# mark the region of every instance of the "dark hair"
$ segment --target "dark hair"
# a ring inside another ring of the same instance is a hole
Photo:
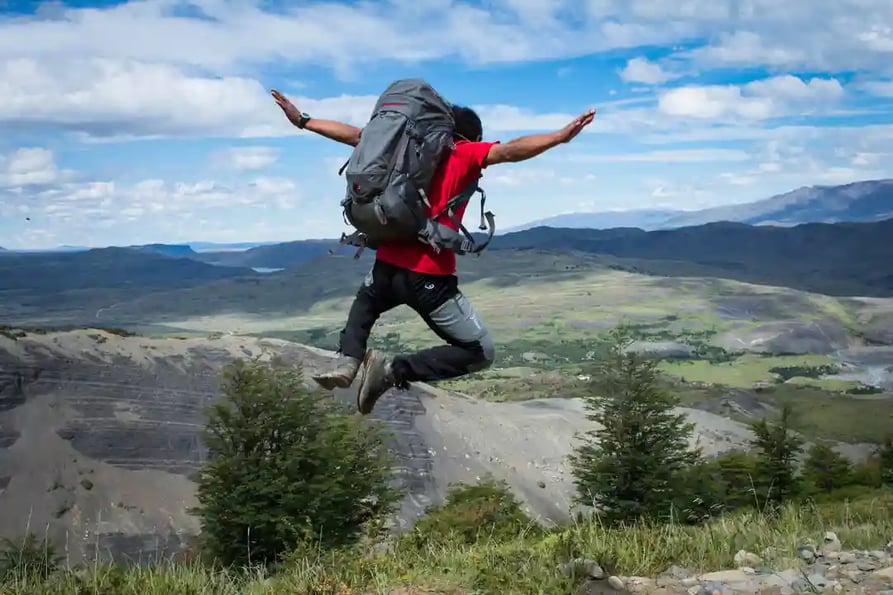
[[[482,123],[480,118],[475,111],[470,108],[462,106],[454,106],[452,110],[456,125],[455,134],[460,139],[476,142],[482,139]]]

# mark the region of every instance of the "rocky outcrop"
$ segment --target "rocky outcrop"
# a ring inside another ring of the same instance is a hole
[[[888,595],[893,593],[893,540],[884,549],[870,550],[843,550],[837,535],[827,531],[823,543],[818,546],[806,543],[798,548],[799,560],[794,564],[779,571],[765,564],[761,555],[741,550],[734,557],[736,568],[703,573],[696,573],[678,566],[672,566],[656,577],[622,576],[607,575],[596,560],[581,558],[563,565],[560,570],[569,576],[585,577],[587,582],[583,592],[589,595],[613,593],[624,593],[696,595],[791,595],[805,593],[840,593],[864,595]]]

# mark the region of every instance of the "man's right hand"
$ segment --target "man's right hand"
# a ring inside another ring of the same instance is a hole
[[[594,120],[595,113],[595,109],[591,108],[579,116],[558,132],[558,136],[561,143],[566,143],[574,138],[587,126]]]

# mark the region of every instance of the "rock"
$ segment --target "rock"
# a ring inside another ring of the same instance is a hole
[[[889,555],[893,556],[893,540],[892,540],[886,545],[885,550]]]
[[[866,572],[874,571],[878,569],[879,565],[875,562],[868,560],[860,560],[854,565],[860,570]]]
[[[734,555],[734,562],[737,567],[754,567],[759,566],[762,562],[760,556],[742,549]]]
[[[753,575],[737,569],[735,570],[724,570],[703,574],[698,577],[701,582],[733,583],[749,581]]]
[[[800,558],[807,562],[811,562],[815,559],[816,555],[815,548],[810,545],[806,545],[798,547],[797,551]]]
[[[868,553],[869,556],[877,560],[884,560],[887,556],[886,552],[885,552],[881,550],[874,550]]]
[[[893,566],[891,566],[886,568],[878,570],[872,573],[873,577],[882,579],[888,582],[893,583]]]
[[[600,580],[605,578],[605,572],[597,562],[590,559],[578,558],[567,563],[560,565],[559,569],[564,576],[569,577],[577,577],[584,576],[593,579]]]
[[[625,590],[625,584],[623,580],[619,577],[613,574],[608,580],[609,585],[615,589],[619,591]]]
[[[853,564],[856,560],[856,555],[851,552],[842,551],[844,552],[839,552],[838,557],[839,562],[843,564]]]
[[[537,484],[539,488],[544,489],[546,486],[545,482],[541,481],[538,481]]]
[[[823,543],[821,547],[822,552],[837,552],[841,551],[842,546],[837,536],[834,532],[829,531],[824,534]]]
[[[692,577],[691,571],[686,568],[675,565],[671,565],[664,573],[664,575],[669,576],[675,579],[680,580]]]
[[[824,575],[816,573],[808,575],[806,580],[813,586],[821,589],[829,586],[830,582]]]
[[[625,578],[624,582],[626,590],[631,593],[650,593],[655,585],[654,580],[644,577],[633,576]]]

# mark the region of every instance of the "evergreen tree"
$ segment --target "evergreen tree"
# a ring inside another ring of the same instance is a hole
[[[804,477],[812,488],[818,492],[829,493],[851,484],[853,479],[853,467],[847,459],[827,445],[815,443],[810,449],[807,458],[804,463]]]
[[[758,485],[758,496],[762,496],[770,503],[776,504],[786,501],[798,493],[798,481],[796,469],[796,459],[802,450],[803,440],[790,430],[791,409],[789,404],[784,404],[780,421],[776,424],[769,424],[764,418],[751,425],[755,436],[751,443],[759,450]]]
[[[893,438],[887,438],[878,452],[878,464],[880,480],[883,485],[893,486]]]
[[[592,392],[585,397],[588,418],[602,427],[588,433],[585,441],[570,458],[580,503],[596,506],[608,522],[623,522],[669,515],[680,475],[700,460],[700,453],[689,450],[688,439],[694,426],[686,422],[684,415],[672,412],[679,398],[661,388],[655,361],[646,359],[627,349],[633,342],[628,329],[622,327],[613,330],[599,351],[591,376]]]
[[[323,398],[305,388],[300,367],[287,367],[240,360],[224,369],[223,399],[211,408],[204,439],[211,453],[199,479],[197,492],[205,552],[224,564],[275,563],[290,550],[309,541],[326,546],[346,544],[361,536],[363,530],[383,518],[397,501],[398,493],[389,487],[392,460],[387,453],[383,435],[354,416],[344,414],[328,395]]]
[[[722,479],[724,491],[723,501],[727,510],[734,510],[742,508],[755,506],[758,502],[759,494],[756,487],[760,482],[758,475],[759,461],[753,454],[739,451],[730,451],[719,456],[715,461]]]

